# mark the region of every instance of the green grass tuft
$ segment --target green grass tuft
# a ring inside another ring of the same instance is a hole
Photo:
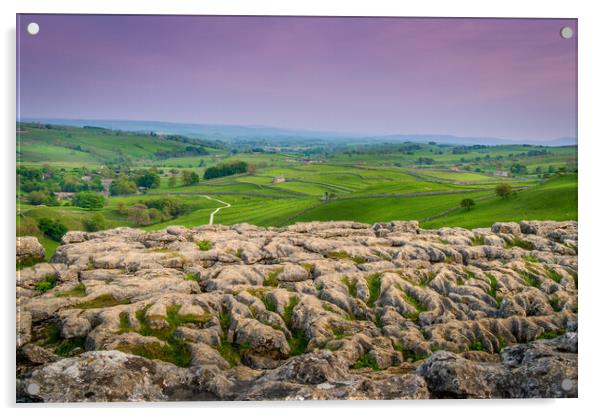
[[[380,369],[378,364],[376,360],[373,356],[368,353],[364,353],[352,367],[354,369],[366,368],[370,368],[375,371],[379,371]]]
[[[346,331],[342,328],[338,327],[331,327],[333,334],[335,337],[335,339],[342,339],[347,335]]]
[[[62,340],[56,348],[55,351],[56,354],[62,357],[67,357],[71,355],[72,351],[78,348],[85,349],[85,343],[86,337],[82,336],[78,337]]]
[[[264,294],[261,294],[260,298],[267,310],[272,312],[276,312],[277,306],[275,302],[272,298],[268,297]]]
[[[184,279],[187,280],[191,281],[200,282],[200,276],[198,273],[194,273],[190,272],[185,275]]]
[[[32,257],[29,257],[16,261],[16,270],[20,270],[24,268],[30,267],[38,263],[43,262],[44,262],[44,259],[39,259]]]
[[[522,239],[518,237],[514,237],[511,241],[506,243],[504,247],[508,249],[514,247],[518,247],[530,251],[535,249],[535,248],[534,244],[528,241]]]
[[[490,287],[487,291],[487,294],[493,298],[494,298],[498,306],[499,307],[503,299],[503,297],[499,296],[497,293],[498,287],[499,289],[499,284],[497,280],[493,275],[488,274],[484,275],[489,279],[490,283]]]
[[[122,351],[143,357],[149,359],[157,359],[163,361],[172,363],[180,367],[187,367],[190,365],[191,357],[186,343],[176,339],[174,342],[164,344],[157,342],[131,346],[121,346],[117,348]]]
[[[110,307],[118,305],[130,304],[131,303],[128,299],[120,300],[114,298],[112,294],[103,294],[92,300],[80,303],[74,306],[75,308],[84,309],[90,309]]]
[[[495,350],[495,352],[499,354],[502,350],[508,346],[508,344],[506,340],[502,338],[497,338],[498,342],[498,344]]]
[[[367,302],[368,306],[373,306],[378,299],[380,295],[381,285],[381,273],[377,273],[364,277],[367,283],[369,291],[369,298]]]
[[[120,329],[119,333],[123,333],[131,331],[131,327],[129,319],[129,314],[125,311],[120,313],[119,318],[119,325]]]
[[[224,334],[227,334],[230,328],[232,318],[229,312],[224,312],[220,313],[219,318],[220,325]]]
[[[563,276],[559,273],[552,269],[546,269],[546,274],[550,279],[559,284],[560,284],[563,278]]]
[[[47,274],[44,278],[44,279],[33,284],[36,291],[43,293],[44,293],[50,290],[55,287],[58,281],[58,277],[54,274]]]
[[[430,272],[426,273],[422,273],[420,277],[419,278],[419,286],[422,287],[426,287],[435,277],[435,273],[433,272]]]
[[[528,285],[539,289],[541,287],[541,283],[538,279],[538,278],[528,272],[518,272],[521,277],[525,282]]]
[[[525,262],[532,263],[539,263],[539,259],[537,257],[529,255],[526,255],[522,257]]]
[[[84,283],[80,283],[71,289],[66,291],[62,291],[55,293],[56,298],[57,297],[82,297],[86,295],[86,289]]]
[[[355,297],[353,298],[357,297],[357,281],[352,281],[346,276],[345,275],[342,279],[343,285],[344,283],[347,288],[348,292],[350,296]]]
[[[401,343],[397,343],[393,345],[394,349],[402,353],[404,360],[411,362],[415,362],[420,361],[428,357],[428,354],[418,354],[416,353],[412,350],[407,348]]]
[[[315,264],[305,263],[301,265],[310,275],[314,275],[313,274],[315,270]]]
[[[558,329],[560,330],[552,331],[546,331],[540,335],[537,339],[552,339],[565,334],[567,330],[563,329]]]
[[[342,251],[335,251],[327,254],[327,257],[331,259],[340,260],[350,260],[357,264],[362,264],[367,262],[368,261],[364,258],[359,256],[352,256],[346,252]]]
[[[152,305],[148,305],[136,312],[136,317],[140,325],[139,333],[144,336],[153,336],[165,342],[165,344],[157,343],[153,343],[130,347],[130,346],[123,347],[121,350],[145,357],[151,359],[159,359],[163,361],[170,362],[178,366],[183,367],[189,366],[191,359],[191,355],[187,343],[182,340],[175,337],[175,333],[178,327],[187,324],[192,324],[203,325],[210,319],[209,315],[201,316],[180,314],[181,305],[174,304],[167,308],[165,320],[167,326],[160,329],[156,329],[152,327],[146,314],[148,310]],[[129,320],[126,312],[120,315],[120,330],[126,332],[130,330]]]
[[[43,327],[43,340],[42,344],[46,346],[55,345],[60,341],[61,337],[61,333],[60,329],[57,324],[53,323],[49,323]]]
[[[555,296],[550,298],[549,303],[552,308],[555,312],[559,312],[562,310],[562,306],[560,304],[559,298]]]
[[[290,331],[292,335],[288,342],[291,352],[291,356],[295,356],[300,355],[306,352],[307,346],[309,342],[309,339],[306,334],[304,330],[300,329],[294,329]]]
[[[289,301],[289,304],[285,307],[283,312],[282,317],[287,327],[290,328],[292,327],[292,323],[293,311],[294,307],[299,304],[299,299],[296,297],[291,297]]]
[[[213,244],[211,241],[207,240],[201,240],[196,243],[198,247],[201,251],[206,251],[210,250],[213,246]]]
[[[487,351],[487,350],[480,339],[474,339],[469,345],[469,350],[474,351]]]
[[[268,276],[264,279],[263,284],[264,286],[273,287],[278,287],[279,282],[278,277],[281,272],[282,274],[283,268],[279,268],[268,274]]]
[[[481,235],[475,235],[471,240],[471,245],[474,246],[480,246],[485,244],[485,236]]]
[[[407,292],[402,291],[404,300],[410,304],[415,308],[415,312],[408,312],[405,317],[413,321],[417,321],[419,317],[420,313],[421,313],[427,310],[421,303],[418,299],[411,294]]]
[[[241,363],[241,360],[239,348],[235,345],[223,339],[222,338],[220,345],[217,346],[216,349],[228,363],[231,367],[235,367]]]

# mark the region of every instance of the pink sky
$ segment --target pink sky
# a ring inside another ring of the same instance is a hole
[[[290,17],[31,15],[18,15],[19,116],[26,117],[144,120],[200,123],[245,124],[375,134],[402,134],[425,133],[535,140],[576,136],[576,36],[569,40],[560,38],[560,28],[568,25],[578,32],[575,19],[446,19],[424,18],[314,18]],[[25,27],[31,20],[40,24],[39,35],[27,35]]]

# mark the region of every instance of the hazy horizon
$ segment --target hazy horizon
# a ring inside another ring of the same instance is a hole
[[[133,121],[259,127],[363,135],[441,135],[538,141],[576,137],[576,37],[565,41],[558,34],[563,25],[577,30],[575,19],[326,18],[284,17],[62,15],[18,15],[18,118]],[[24,31],[30,20],[40,24],[40,34],[31,37]]]
[[[542,144],[549,143],[559,140],[575,140],[575,145],[578,138],[574,136],[556,137],[551,137],[546,139],[521,141],[521,139],[514,139],[502,137],[461,136],[443,133],[421,133],[403,132],[384,134],[365,132],[351,132],[327,130],[315,130],[282,126],[251,124],[233,124],[198,122],[176,122],[161,120],[106,119],[96,119],[88,118],[84,119],[62,118],[34,117],[23,117],[21,120],[17,119],[17,122],[42,122],[59,125],[63,122],[69,122],[67,126],[83,126],[85,122],[104,124],[113,122],[114,123],[164,124],[178,126],[205,126],[229,128],[235,128],[239,127],[244,128],[288,131],[292,132],[301,133],[330,135],[340,137],[348,136],[354,138],[385,138],[389,136],[393,137],[397,136],[402,137],[408,136],[423,137],[436,136],[443,137],[447,136],[462,139],[484,139],[500,140],[511,144],[533,144],[539,142]],[[115,130],[124,129],[121,127],[109,127]],[[129,129],[129,131],[142,131],[139,129]],[[101,124],[94,127],[104,127]],[[157,133],[162,133],[161,131],[153,130]],[[165,133],[171,134],[173,132],[167,131]]]

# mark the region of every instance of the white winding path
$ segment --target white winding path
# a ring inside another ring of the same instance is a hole
[[[208,225],[212,225],[214,220],[214,215],[218,213],[221,209],[231,207],[231,204],[221,200],[213,198],[207,195],[199,195],[211,200],[224,204],[224,206],[220,207],[219,207],[212,212],[211,212],[209,221]]]

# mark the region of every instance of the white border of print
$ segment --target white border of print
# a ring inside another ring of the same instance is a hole
[[[1,379],[2,405],[10,408],[9,412],[44,412],[45,416],[79,414],[106,416],[107,410],[125,406],[131,415],[164,415],[168,408],[175,407],[179,413],[219,412],[220,416],[229,414],[296,415],[342,411],[349,415],[364,415],[374,407],[377,411],[391,413],[460,415],[473,414],[504,415],[522,410],[549,415],[586,413],[591,408],[598,407],[601,359],[598,350],[602,344],[599,326],[601,286],[600,268],[596,257],[599,245],[602,200],[600,193],[602,138],[600,106],[602,63],[599,43],[602,38],[602,14],[596,12],[596,2],[550,0],[543,2],[516,0],[489,2],[470,0],[408,2],[379,0],[305,0],[301,1],[253,0],[194,1],[190,0],[89,0],[85,1],[61,0],[5,0],[0,4],[2,27],[2,98],[0,102],[2,121],[1,153],[3,170],[0,194],[6,197],[2,206],[2,263],[4,272],[1,276],[3,303],[1,355],[2,360]],[[201,402],[195,403],[122,404],[15,405],[14,254],[15,210],[15,13],[111,13],[134,14],[236,14],[388,16],[507,17],[548,17],[579,18],[579,181],[580,269],[581,281],[580,304],[580,338],[579,399],[553,400],[465,400],[386,402],[284,402],[224,403]]]

